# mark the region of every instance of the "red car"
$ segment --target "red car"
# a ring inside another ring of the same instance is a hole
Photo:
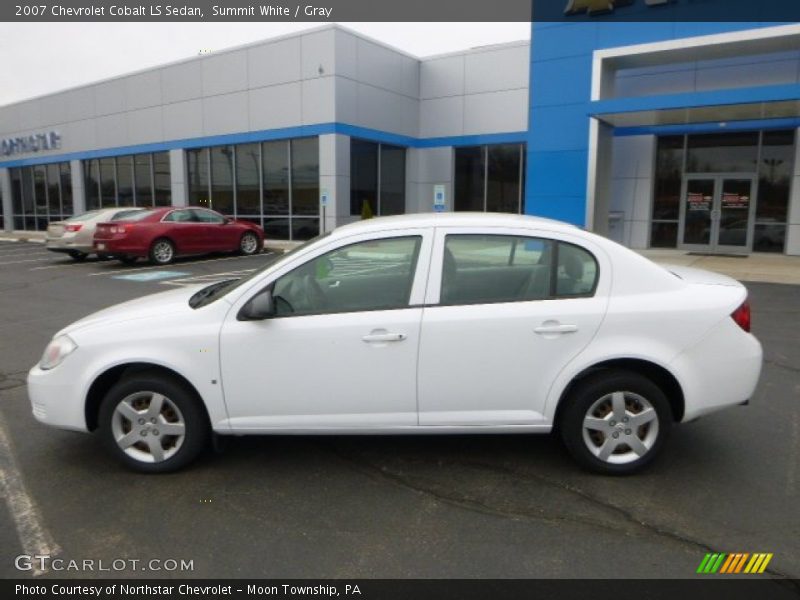
[[[153,264],[168,265],[177,256],[193,255],[217,252],[238,252],[244,255],[251,255],[261,251],[264,239],[263,229],[253,223],[231,219],[211,210],[197,207],[171,207],[150,209],[131,214],[123,219],[112,222],[98,223],[93,240],[95,251],[101,256],[112,256],[129,265],[139,258],[148,258]]]

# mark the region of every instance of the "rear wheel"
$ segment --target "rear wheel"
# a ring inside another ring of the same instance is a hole
[[[84,260],[87,258],[88,254],[80,251],[74,250],[68,252],[68,255],[74,260],[79,262]]]
[[[174,246],[170,240],[163,238],[155,240],[150,249],[149,255],[151,263],[158,265],[165,265],[170,263],[174,260],[175,252]]]
[[[630,474],[641,470],[656,457],[670,431],[672,420],[670,405],[662,390],[646,377],[630,371],[602,371],[578,383],[566,401],[566,405],[560,420],[560,433],[567,448],[580,465],[595,472],[606,474]]]
[[[258,237],[253,232],[246,232],[241,237],[239,247],[239,252],[243,255],[251,255],[257,252],[259,245]]]
[[[207,445],[210,433],[207,417],[194,395],[175,379],[151,372],[145,372],[122,380],[109,391],[101,405],[99,417],[99,433],[114,456],[131,469],[147,473],[158,473],[174,471],[185,466],[195,459]]]

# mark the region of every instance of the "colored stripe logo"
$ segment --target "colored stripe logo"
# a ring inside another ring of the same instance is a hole
[[[750,574],[757,574],[764,573],[774,553],[707,553],[698,567],[696,573],[701,574],[737,574],[741,573]]]

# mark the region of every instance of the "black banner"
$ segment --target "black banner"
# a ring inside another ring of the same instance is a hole
[[[723,578],[719,576],[706,576],[692,580],[384,580],[344,579],[322,580],[167,580],[4,580],[0,588],[2,598],[35,598],[51,600],[74,600],[88,598],[110,598],[148,600],[170,600],[213,597],[240,600],[275,598],[349,598],[363,600],[426,599],[447,600],[498,599],[507,600],[536,598],[566,600],[598,600],[628,598],[655,600],[687,600],[691,598],[737,600],[786,600],[800,598],[800,586],[797,580],[742,577]]]

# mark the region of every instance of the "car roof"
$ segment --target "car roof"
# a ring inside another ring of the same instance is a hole
[[[449,213],[420,213],[381,217],[377,217],[352,223],[339,227],[334,231],[333,235],[341,234],[348,235],[378,231],[409,228],[448,227],[517,227],[542,228],[554,231],[575,232],[578,228],[574,225],[560,221],[539,217],[506,213],[462,212],[451,212]]]

